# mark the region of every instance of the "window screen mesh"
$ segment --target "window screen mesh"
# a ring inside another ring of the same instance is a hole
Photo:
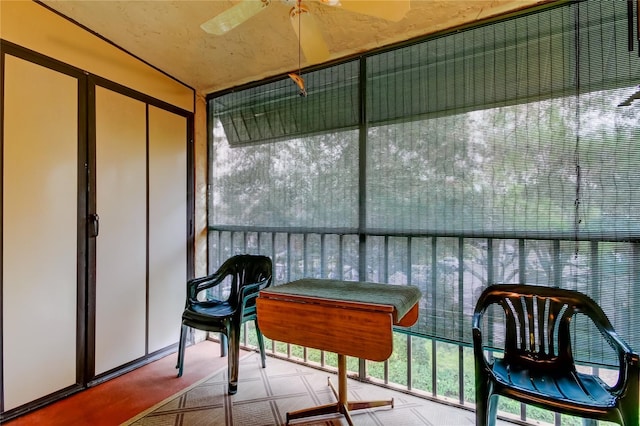
[[[310,96],[302,99],[288,79],[210,99],[213,140],[211,225],[261,226],[278,230],[300,228],[310,233],[326,227],[338,235],[350,229],[364,238],[367,255],[358,260],[367,280],[419,286],[423,292],[420,319],[412,331],[443,340],[471,343],[471,317],[479,292],[489,284],[523,282],[576,289],[592,296],[604,309],[618,332],[635,348],[640,348],[639,246],[640,230],[640,155],[637,148],[640,134],[640,69],[639,50],[627,51],[627,2],[585,1],[493,23],[362,58],[364,75],[357,60],[306,75]],[[579,320],[574,348],[582,359],[604,363],[613,363],[589,326]],[[359,120],[361,106],[366,114]]]
[[[226,139],[230,145],[288,139],[294,137],[357,127],[359,118],[358,101],[358,61],[344,64],[303,75],[309,96],[301,97],[292,80],[286,79],[229,94],[211,99],[210,104],[214,115],[224,129]]]
[[[214,137],[215,157],[212,164],[216,174],[212,191],[212,220],[219,225],[233,225],[295,228],[299,227],[328,228],[353,228],[357,226],[357,210],[352,207],[357,204],[357,185],[358,173],[357,164],[354,160],[357,156],[358,139],[356,131],[346,131],[337,133],[282,141],[275,144],[268,144],[232,147],[221,137]],[[222,133],[218,126],[214,131],[214,135]]]
[[[367,62],[368,77],[368,119],[372,123],[414,119],[424,114],[453,112],[525,102],[531,97],[537,99],[554,96],[567,90],[573,95],[575,84],[575,60],[574,53],[573,12],[567,8],[552,13],[531,15],[442,37],[409,47],[370,57]]]
[[[575,81],[575,39],[571,9],[559,9],[556,13],[532,15],[444,37],[370,58],[367,63],[368,112],[372,122],[369,135],[368,226],[374,228],[401,228],[426,231],[478,233],[526,232],[532,235],[554,231],[572,231],[574,227],[576,118]]]
[[[356,228],[358,215],[358,134],[354,127],[358,124],[357,85],[358,62],[350,63],[304,75],[308,89],[308,97],[299,97],[297,86],[288,79],[214,98],[210,102],[213,126],[213,176],[211,222],[220,225],[264,226],[271,227]]]

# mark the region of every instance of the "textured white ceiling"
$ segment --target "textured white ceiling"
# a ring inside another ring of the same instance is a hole
[[[289,20],[290,7],[277,0],[272,0],[271,5],[254,17],[222,36],[209,35],[200,28],[201,24],[237,3],[237,0],[134,0],[123,1],[109,0],[43,0],[42,3],[86,27],[124,49],[200,92],[205,94],[297,70],[299,65],[298,42]],[[434,33],[484,19],[548,2],[548,0],[411,0],[411,10],[400,22],[393,22],[324,5],[312,0],[303,1],[319,23],[331,54],[330,60],[342,58],[402,41]],[[302,55],[301,67],[309,66]]]

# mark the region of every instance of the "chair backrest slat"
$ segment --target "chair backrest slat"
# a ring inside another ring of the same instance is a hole
[[[571,306],[567,300],[560,301],[544,292],[540,294],[532,293],[511,293],[495,294],[493,303],[497,303],[504,309],[506,321],[505,357],[516,358],[523,363],[544,361],[551,367],[556,368],[560,365],[573,365],[573,358],[569,333],[570,322],[574,313],[580,310],[578,305]],[[565,348],[561,353],[558,348]]]

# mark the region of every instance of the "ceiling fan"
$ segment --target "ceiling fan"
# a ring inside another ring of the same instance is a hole
[[[308,62],[314,64],[322,62],[328,59],[330,54],[319,25],[307,7],[303,4],[303,0],[280,0],[286,5],[291,7],[289,14],[291,23],[299,42],[299,46]],[[385,19],[396,22],[402,19],[410,9],[410,0],[380,1],[346,0],[315,0],[324,5]],[[205,32],[216,35],[222,35],[253,17],[265,9],[271,4],[272,0],[243,0],[202,24],[201,27]]]

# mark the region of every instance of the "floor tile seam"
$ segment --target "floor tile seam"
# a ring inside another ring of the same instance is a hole
[[[260,402],[276,401],[285,400],[291,398],[306,397],[310,395],[306,392],[298,392],[296,393],[284,394],[267,396],[263,397],[259,397],[254,399],[248,399],[240,401],[234,401],[233,404],[235,406],[239,406],[248,405],[253,403]]]
[[[309,381],[307,377],[304,376],[300,376],[301,379],[304,385],[307,390],[307,394],[312,398],[313,404],[317,406],[321,404],[320,397],[319,399],[318,394]],[[329,390],[330,389],[328,385],[327,385],[325,389]]]
[[[167,415],[176,415],[186,413],[216,409],[220,409],[224,408],[223,402],[218,404],[200,405],[196,406],[176,408],[168,410],[160,411],[155,411],[146,415],[145,417],[159,417]]]

